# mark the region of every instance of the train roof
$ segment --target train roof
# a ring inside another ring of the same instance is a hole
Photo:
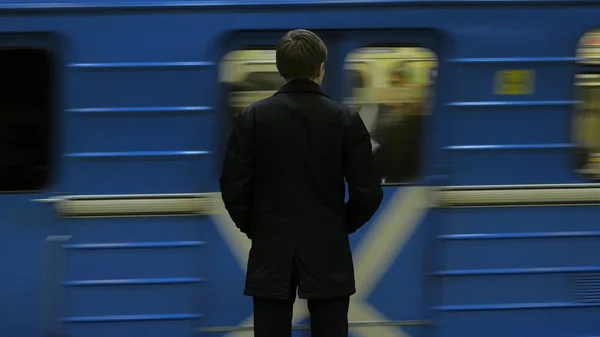
[[[120,8],[127,9],[194,8],[243,7],[260,7],[267,6],[272,7],[287,6],[362,6],[395,5],[401,4],[414,6],[425,5],[458,5],[462,6],[467,5],[593,5],[600,4],[600,0],[181,0],[175,1],[159,0],[44,0],[0,0],[0,10],[44,10],[89,9]]]

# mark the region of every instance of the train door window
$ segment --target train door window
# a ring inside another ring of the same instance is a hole
[[[577,55],[579,62],[579,70],[575,78],[575,88],[576,98],[578,102],[573,123],[574,131],[574,141],[577,145],[575,155],[575,163],[577,171],[589,179],[594,180],[600,180],[600,29],[587,33],[580,41]]]
[[[346,101],[357,109],[372,137],[374,155],[382,175],[382,184],[408,184],[419,178],[422,164],[424,120],[430,106],[427,101],[431,99],[431,71],[437,67],[437,59],[431,51],[415,47],[379,47],[375,48],[361,48],[350,53],[346,61],[346,67],[350,69],[356,64],[366,64],[367,68],[362,70],[371,77],[370,81],[362,87],[351,85],[351,93]]]
[[[51,58],[49,53],[43,49],[29,48],[0,48],[0,71],[2,78],[0,93],[0,155],[2,159],[0,163],[0,192],[22,192],[42,190],[49,181],[51,169],[51,134],[52,126],[51,114],[52,110],[51,97]]]

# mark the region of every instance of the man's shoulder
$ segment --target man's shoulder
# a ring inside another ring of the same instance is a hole
[[[328,97],[324,97],[323,100],[327,105],[330,110],[335,113],[340,120],[348,125],[355,117],[359,117],[357,109],[352,108],[345,104],[332,99]]]
[[[351,113],[351,109],[346,105],[331,98],[327,96],[323,96],[322,99],[324,103],[328,104],[331,108],[339,113],[344,114],[346,115]]]

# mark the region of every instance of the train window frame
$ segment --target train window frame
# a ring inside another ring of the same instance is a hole
[[[0,104],[7,108],[2,115],[2,123],[6,129],[3,146],[5,146],[3,165],[0,169],[0,194],[11,194],[40,193],[46,191],[52,185],[55,172],[57,168],[54,158],[54,143],[57,133],[55,126],[56,110],[55,94],[56,86],[56,53],[43,43],[2,44],[0,40],[0,58],[5,57],[8,64],[3,66],[11,70],[4,72],[5,83],[10,83],[0,95]],[[37,92],[32,93],[27,90],[37,86]],[[3,94],[11,99],[3,98]]]
[[[418,150],[416,156],[415,164],[416,168],[414,174],[409,174],[401,179],[387,179],[384,168],[389,165],[382,165],[378,158],[378,165],[382,173],[382,186],[398,186],[413,185],[424,179],[427,173],[426,165],[427,157],[426,151],[428,149],[426,133],[429,116],[434,112],[436,105],[436,86],[438,82],[437,76],[432,80],[431,72],[440,68],[439,57],[435,51],[422,45],[408,44],[397,44],[391,43],[388,45],[361,45],[351,50],[346,54],[344,59],[345,65],[349,63],[349,59],[356,63],[357,60],[353,54],[365,50],[377,48],[384,49],[396,53],[402,48],[407,48],[416,49],[416,52],[429,54],[429,57],[417,58],[413,61],[418,62],[428,61],[434,63],[426,74],[427,78],[422,84],[421,90],[423,91],[422,101],[418,103],[422,105],[423,110],[420,117],[422,117],[416,137],[418,137],[417,144]],[[387,68],[383,82],[387,87],[389,84],[389,71],[394,68],[400,63],[408,64],[406,63],[412,61],[409,57],[405,60],[399,60],[391,55],[389,58],[381,58],[389,61],[390,65]],[[373,91],[379,91],[386,96],[398,90],[393,88],[379,88],[380,83],[373,78],[371,85]],[[349,88],[344,97],[344,101],[357,104],[355,100],[352,96],[356,89],[352,88],[348,84]],[[363,119],[369,130],[372,136],[372,141],[376,142],[373,132],[370,128],[377,124],[376,120],[367,121]],[[413,95],[420,90],[416,88],[415,92],[411,92],[407,91],[407,95]],[[379,148],[380,144],[374,144],[374,154]],[[370,71],[370,76],[375,77],[376,73]],[[377,105],[386,104],[382,100]],[[409,83],[414,81],[409,77]],[[371,119],[376,119],[379,117],[371,117]],[[372,61],[377,59],[366,59]],[[360,114],[361,109],[358,109]]]
[[[575,172],[584,179],[593,182],[600,182],[600,136],[588,138],[590,134],[600,134],[600,101],[587,100],[586,97],[592,96],[589,91],[594,89],[600,92],[600,26],[583,33],[576,46],[576,70],[573,79],[574,97],[576,103],[574,107],[571,119],[572,129],[572,141],[574,145],[573,158],[573,164]],[[598,54],[586,58],[586,53]],[[586,128],[589,124],[592,132]]]

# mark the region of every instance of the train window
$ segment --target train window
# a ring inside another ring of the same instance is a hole
[[[0,53],[0,71],[2,78],[0,93],[0,142],[2,159],[0,163],[0,192],[22,192],[40,190],[49,182],[51,167],[51,121],[52,106],[51,101],[51,58],[49,53],[45,50],[33,48],[1,48]]]
[[[576,97],[578,104],[575,113],[573,125],[574,129],[574,140],[577,145],[575,153],[575,163],[577,171],[592,180],[600,180],[600,30],[595,30],[585,35],[580,41],[577,53],[580,69],[575,79]]]
[[[382,175],[382,184],[404,184],[412,182],[419,177],[422,162],[424,118],[430,106],[427,101],[431,98],[431,73],[437,66],[437,59],[431,51],[414,47],[361,48],[351,53],[346,60],[347,68],[351,68],[358,64],[366,65],[365,73],[371,74],[370,84],[363,86],[358,86],[353,82],[351,93],[346,102],[357,109],[372,137],[374,153]]]

